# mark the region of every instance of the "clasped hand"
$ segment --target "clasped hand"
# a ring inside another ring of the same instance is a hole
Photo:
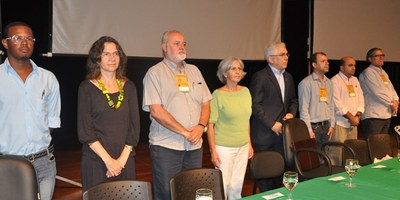
[[[106,174],[107,178],[115,177],[120,175],[122,170],[124,167],[124,166],[119,160],[111,158],[110,160],[105,163],[106,165],[107,170]]]
[[[203,127],[198,125],[191,127],[188,131],[185,136],[188,141],[192,144],[194,144],[194,145],[198,143],[202,137],[203,131]]]
[[[395,101],[392,101],[390,105],[391,107],[392,115],[395,115],[393,116],[397,115],[399,106],[399,102],[397,100],[393,100]]]

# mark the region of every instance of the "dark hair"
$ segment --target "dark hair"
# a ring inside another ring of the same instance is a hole
[[[341,58],[339,61],[339,66],[345,66],[346,63],[345,62],[344,58]]]
[[[366,55],[366,60],[369,64],[370,63],[368,59],[368,58],[373,56],[376,52],[377,51],[382,51],[382,49],[380,48],[373,48],[369,50]]]
[[[10,37],[9,34],[9,30],[11,27],[20,26],[25,26],[31,29],[32,31],[32,29],[27,23],[19,21],[14,21],[16,22],[12,22],[5,26],[3,30],[2,39],[4,39],[8,37]]]
[[[116,78],[121,79],[125,79],[125,73],[127,65],[127,57],[118,41],[113,38],[109,36],[102,36],[92,44],[91,48],[90,48],[88,57],[86,65],[87,71],[87,79],[98,79],[101,75],[99,62],[101,61],[101,56],[103,52],[104,48],[104,44],[108,42],[113,43],[115,44],[119,54],[120,60],[120,62],[117,70],[116,71]]]
[[[310,63],[316,63],[317,61],[317,55],[320,55],[318,54],[322,55],[327,56],[324,52],[316,52],[312,54],[310,58]]]

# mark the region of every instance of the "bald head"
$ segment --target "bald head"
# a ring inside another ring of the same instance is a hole
[[[356,66],[356,62],[354,58],[350,56],[345,56],[341,58],[340,63],[340,70],[345,76],[349,78],[355,74]]]

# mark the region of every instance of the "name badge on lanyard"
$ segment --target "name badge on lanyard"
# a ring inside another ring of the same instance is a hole
[[[190,92],[190,89],[188,81],[186,74],[176,74],[175,76],[177,87],[178,85],[178,91],[181,92]]]
[[[385,85],[389,84],[389,80],[387,78],[384,74],[380,74],[381,79]]]
[[[327,90],[324,86],[323,88],[320,88],[320,102],[327,102]]]
[[[347,86],[349,97],[355,97],[356,95],[353,85],[347,85]]]

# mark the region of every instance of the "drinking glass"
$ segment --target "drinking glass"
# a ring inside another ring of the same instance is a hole
[[[344,184],[348,187],[353,188],[357,186],[353,183],[352,182],[352,178],[357,172],[359,167],[359,161],[356,159],[346,159],[345,169],[347,173],[349,176],[349,183]]]
[[[400,160],[400,149],[398,149],[397,158],[399,162]]]
[[[400,163],[400,149],[398,149],[397,158]],[[396,172],[400,173],[400,169]]]
[[[211,189],[205,188],[201,188],[197,190],[196,191],[196,196],[195,200],[213,200],[213,198],[212,193],[213,193]]]
[[[290,171],[288,171],[284,173],[283,178],[283,183],[285,187],[289,190],[289,194],[287,199],[290,200],[292,199],[292,191],[296,186],[298,182],[298,174],[296,172]]]

